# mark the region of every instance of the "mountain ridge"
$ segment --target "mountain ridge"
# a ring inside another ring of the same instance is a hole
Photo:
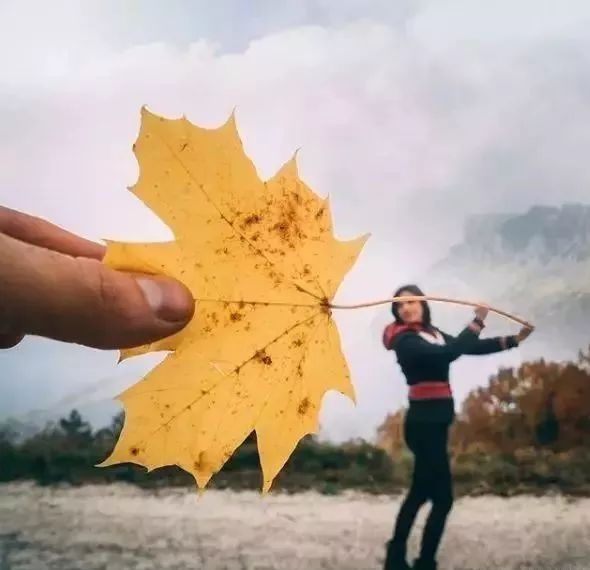
[[[545,354],[549,344],[559,352],[576,353],[590,344],[590,254],[590,204],[566,203],[559,207],[535,205],[523,213],[496,213],[471,215],[464,224],[463,241],[452,246],[445,257],[430,266],[421,278],[421,282],[428,283],[430,290],[455,296],[480,299],[531,320],[536,326],[535,333],[526,344]]]

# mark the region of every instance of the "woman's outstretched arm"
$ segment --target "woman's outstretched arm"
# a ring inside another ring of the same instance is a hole
[[[482,355],[496,353],[516,347],[520,344],[516,335],[507,335],[482,339],[480,338],[472,338],[470,343],[461,345],[462,350],[460,354],[473,355]],[[444,332],[439,330],[444,337],[447,344],[455,342],[457,337],[455,337]]]
[[[413,333],[402,333],[392,339],[387,348],[395,350],[402,359],[407,362],[417,358],[432,357],[443,357],[450,361],[454,360],[461,354],[463,354],[478,341],[478,336],[481,330],[477,323],[471,321],[455,338],[450,335],[445,336],[446,345],[441,345],[433,344],[421,338],[420,336]]]

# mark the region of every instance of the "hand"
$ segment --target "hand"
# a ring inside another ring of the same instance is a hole
[[[534,327],[530,326],[524,325],[517,334],[516,337],[518,341],[519,344],[523,341],[534,331]]]
[[[486,317],[489,311],[489,308],[487,304],[483,303],[480,303],[475,309],[475,316],[483,321]]]
[[[103,349],[132,347],[164,338],[182,329],[193,315],[194,305],[190,292],[181,284],[169,278],[159,276],[133,275],[112,270],[101,263],[105,250],[103,246],[79,237],[40,219],[0,206],[0,348],[9,348],[16,345],[26,335],[31,334]]]

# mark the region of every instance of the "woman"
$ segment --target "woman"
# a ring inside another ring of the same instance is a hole
[[[382,338],[386,349],[395,351],[398,362],[409,386],[409,407],[404,420],[404,440],[414,456],[414,469],[410,489],[399,510],[392,539],[388,543],[384,570],[407,570],[411,567],[406,563],[406,543],[419,508],[430,499],[433,504],[425,525],[419,558],[415,560],[413,568],[417,570],[437,570],[435,557],[453,501],[452,481],[447,446],[449,428],[455,418],[454,402],[449,382],[449,364],[463,354],[491,354],[516,347],[533,331],[531,327],[523,327],[517,335],[479,339],[488,310],[483,304],[475,308],[475,317],[455,338],[432,325],[429,305],[424,299],[392,302],[392,311],[395,321],[385,328]],[[416,285],[410,284],[399,288],[394,296],[420,296],[425,294]]]

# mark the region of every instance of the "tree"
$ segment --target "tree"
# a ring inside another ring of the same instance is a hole
[[[377,446],[393,457],[399,452],[404,444],[403,425],[404,417],[406,412],[406,408],[401,408],[393,414],[388,414],[383,423],[377,428]]]
[[[500,368],[497,373],[490,377],[487,386],[477,388],[468,394],[450,432],[450,446],[457,453],[467,453],[474,451],[489,453],[513,454],[518,450],[545,447],[558,451],[589,447],[590,434],[590,345],[587,353],[580,351],[577,362],[547,362],[542,358],[532,362],[526,362],[517,368]],[[387,451],[391,455],[395,455],[403,444],[403,419],[405,411],[402,407],[397,413],[388,415],[377,431],[378,446]]]
[[[460,423],[455,427],[457,432],[455,439],[463,442],[464,447],[475,445],[486,450],[511,453],[520,448],[549,446],[557,450],[565,450],[587,445],[590,437],[590,366],[581,358],[578,363],[545,362],[541,359],[532,363],[523,363],[518,370],[502,369],[490,379],[488,386],[471,392],[462,406]]]
[[[59,421],[59,427],[69,444],[76,446],[92,443],[92,430],[90,424],[82,419],[82,417],[76,409],[72,410],[67,418],[61,418]]]

